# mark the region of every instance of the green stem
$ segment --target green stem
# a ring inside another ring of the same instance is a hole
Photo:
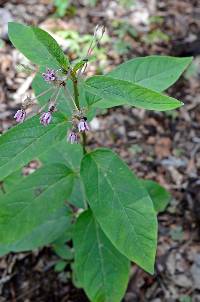
[[[73,75],[72,79],[73,83],[74,95],[74,100],[76,105],[78,109],[79,111],[80,109],[79,98],[78,85],[78,81],[75,75],[74,77]]]
[[[78,110],[80,111],[79,97],[78,86],[78,80],[76,74],[72,72],[71,74],[71,78],[73,83],[74,97],[74,98],[72,97],[73,100]],[[86,140],[87,142],[86,134],[84,131],[82,134],[82,141],[83,153],[85,154],[87,153],[86,146]],[[85,208],[86,210],[89,206],[88,203],[85,199],[84,197],[84,202]]]
[[[75,103],[78,109],[79,111],[80,109],[79,99],[78,84],[78,80],[76,74],[72,73],[71,72],[71,77],[73,82],[74,98]],[[86,154],[87,152],[86,147],[86,143],[87,139],[86,134],[84,131],[82,134],[82,141],[83,153]]]
[[[83,153],[86,154],[87,153],[86,146],[87,141],[87,137],[85,132],[83,132],[82,135],[82,139]]]

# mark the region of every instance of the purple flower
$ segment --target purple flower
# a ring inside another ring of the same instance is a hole
[[[46,72],[42,74],[43,77],[45,81],[49,82],[57,80],[56,79],[56,73],[54,69],[51,69],[47,68]]]
[[[44,125],[45,126],[46,126],[51,122],[52,116],[51,112],[49,111],[47,112],[42,113],[41,117],[40,118],[40,123]]]
[[[76,133],[73,131],[71,131],[68,136],[68,143],[69,141],[72,145],[73,144],[78,142],[78,138]]]
[[[89,131],[89,127],[87,122],[86,119],[87,118],[84,118],[80,120],[78,124],[78,128],[79,132]]]
[[[26,114],[25,110],[23,109],[18,110],[15,114],[14,117],[16,120],[16,122],[21,123],[25,120]]]

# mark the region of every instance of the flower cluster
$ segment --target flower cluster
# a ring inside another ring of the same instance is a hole
[[[68,136],[68,142],[72,143],[70,144],[78,143],[78,131],[80,134],[80,132],[84,133],[83,132],[89,131],[89,126],[87,122],[87,118],[85,117],[81,117],[79,121],[78,122],[78,123],[75,122],[73,123],[74,125],[73,129],[71,130]]]
[[[47,68],[45,72],[41,74],[43,78],[45,81],[53,84],[53,86],[49,88],[45,91],[41,93],[33,99],[32,99],[28,96],[23,102],[21,109],[20,109],[15,113],[14,118],[15,118],[17,123],[23,123],[26,117],[26,109],[32,105],[34,100],[46,94],[50,91],[54,90],[54,91],[51,98],[50,98],[49,102],[50,102],[52,97],[53,99],[52,101],[54,105],[49,107],[49,108],[48,112],[43,112],[41,115],[40,119],[40,123],[45,126],[46,126],[51,122],[52,118],[52,114],[55,109],[55,106],[61,87],[64,87],[63,80],[57,77],[57,72],[60,70],[55,71],[54,69]]]
[[[23,123],[26,117],[26,110],[29,106],[33,104],[33,100],[34,100],[43,95],[44,95],[53,89],[54,91],[53,95],[52,96],[49,100],[50,105],[47,112],[42,112],[40,118],[40,124],[41,124],[46,127],[47,126],[51,123],[52,119],[52,115],[55,110],[55,106],[57,101],[60,90],[65,87],[63,80],[60,80],[56,75],[57,71],[53,69],[47,68],[46,72],[42,73],[42,76],[45,81],[53,84],[53,87],[48,89],[37,96],[33,99],[29,97],[26,98],[23,103],[21,109],[17,110],[17,111],[14,116],[14,119],[15,117],[17,123]],[[79,138],[79,133],[89,131],[89,127],[87,122],[87,118],[84,115],[82,111],[76,108],[76,110],[73,115],[72,118],[72,129],[70,132],[68,136],[68,142],[72,144],[77,143]]]
[[[17,123],[23,123],[26,117],[26,109],[33,104],[34,100],[48,93],[49,91],[54,90],[53,94],[49,100],[50,105],[47,112],[42,112],[40,118],[40,122],[43,126],[47,126],[51,123],[52,115],[55,110],[55,106],[61,89],[67,89],[63,78],[59,78],[57,75],[58,70],[56,71],[47,67],[46,72],[42,73],[42,76],[45,81],[54,85],[52,87],[41,93],[33,99],[27,97],[24,101],[21,108],[15,113],[14,117]],[[78,141],[79,136],[78,133],[89,131],[89,127],[87,122],[87,118],[83,115],[85,114],[75,106],[76,110],[72,117],[72,123],[73,127],[68,136],[68,140],[71,144],[79,142]]]

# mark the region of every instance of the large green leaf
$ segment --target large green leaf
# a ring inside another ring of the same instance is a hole
[[[38,116],[33,117],[25,122],[14,127],[0,137],[0,179],[2,179],[26,164],[35,157],[40,155],[51,147],[56,143],[60,141],[66,136],[66,132],[68,125],[66,118],[62,115],[58,113],[54,113],[53,118],[51,124],[45,127],[40,124]]]
[[[24,176],[21,169],[18,170],[12,173],[5,178],[4,179],[2,184],[2,188],[1,189],[3,193],[5,193],[9,192],[13,190],[16,184],[23,180]]]
[[[33,173],[18,184],[15,187],[11,192],[4,195],[0,201],[0,244],[15,244],[19,241],[23,242],[22,246],[29,247],[37,246],[42,244],[46,244],[50,240],[56,240],[47,232],[52,231],[51,219],[55,224],[55,220],[58,213],[59,209],[63,207],[65,202],[71,193],[73,185],[73,172],[64,165],[58,164],[54,164],[42,168]],[[60,212],[60,217],[63,224],[63,214]],[[45,232],[46,227],[46,235],[42,234],[38,235],[38,232]]]
[[[31,250],[46,245],[55,241],[56,239],[64,234],[65,230],[69,228],[71,224],[71,216],[69,211],[66,207],[62,207],[55,212],[49,215],[42,223],[37,226],[27,235],[21,240],[17,240],[11,244],[0,244],[0,256],[7,253],[12,252],[18,252]]]
[[[180,76],[192,61],[192,57],[179,58],[175,57],[165,56],[149,56],[147,57],[142,57],[133,59],[126,62],[120,65],[109,73],[108,76],[118,79],[128,81],[135,83],[147,88],[160,92],[164,91],[174,83],[175,83]]]
[[[141,86],[137,84],[131,83],[127,81],[120,80],[105,76],[94,76],[85,81],[85,89],[103,99],[98,101],[93,106],[100,108],[107,108],[125,104],[137,107],[152,110],[156,110],[160,111],[171,110],[180,107],[183,103],[171,97],[164,95]]]
[[[14,46],[19,50],[31,61],[36,64],[51,67],[61,67],[67,69],[69,64],[68,60],[60,47],[53,37],[43,30],[39,28],[31,26],[27,26],[19,23],[13,22],[8,23],[8,31],[9,37]]]
[[[87,200],[85,195],[84,188],[82,181],[82,179],[77,175],[74,180],[74,185],[72,193],[70,197],[69,198],[69,202],[74,205],[78,208],[86,209],[87,207]]]
[[[93,216],[91,211],[89,210],[80,215],[75,225],[73,239],[75,251],[75,273],[78,279],[78,284],[83,287],[92,302],[120,302],[123,297],[127,286],[129,274],[129,261],[121,254],[118,251],[104,234],[99,225]]]
[[[140,181],[143,186],[145,187],[149,194],[153,202],[154,208],[157,213],[162,212],[165,210],[171,199],[171,194],[163,187],[156,182],[151,180],[145,180],[141,179]]]
[[[75,205],[76,207],[81,208],[85,208],[86,200],[83,186],[82,181],[79,174],[80,170],[80,165],[83,154],[83,150],[80,144],[69,144],[65,138],[64,140],[60,142],[54,146],[40,157],[41,161],[44,163],[61,163],[65,164],[73,170],[76,174],[74,180],[74,184],[72,193],[70,197],[69,198],[69,202]]]
[[[120,252],[139,265],[148,272],[153,273],[157,242],[157,220],[156,213],[149,195],[140,182],[129,169],[125,163],[114,153],[107,149],[98,149],[88,154],[83,158],[81,170],[81,174],[84,184],[89,204],[102,229],[111,241]]]
[[[80,168],[81,160],[83,156],[83,150],[81,145],[79,144],[72,144],[68,143],[66,137],[65,139],[59,142],[40,156],[41,161],[46,164],[53,163],[62,163],[66,165],[71,168],[74,172],[79,172]]]

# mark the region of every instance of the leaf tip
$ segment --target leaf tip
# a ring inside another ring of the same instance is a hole
[[[8,28],[8,36],[10,33],[11,27],[15,24],[13,23],[15,22],[12,21],[8,22],[8,26],[7,24]]]
[[[155,273],[155,260],[153,263],[149,263],[149,265],[147,265],[144,267],[145,266],[142,267],[144,270],[145,271],[151,275],[153,276]]]
[[[174,109],[177,109],[183,106],[185,104],[181,101],[177,100],[176,107],[175,105]]]
[[[177,109],[183,106],[185,104],[181,101],[179,100],[175,100],[177,101],[176,104],[173,105],[175,105],[173,109]]]
[[[188,57],[187,58],[188,62],[191,63],[193,61],[194,57],[192,56]]]
[[[155,271],[154,266],[152,269],[148,271],[149,274],[153,276],[155,273]]]

